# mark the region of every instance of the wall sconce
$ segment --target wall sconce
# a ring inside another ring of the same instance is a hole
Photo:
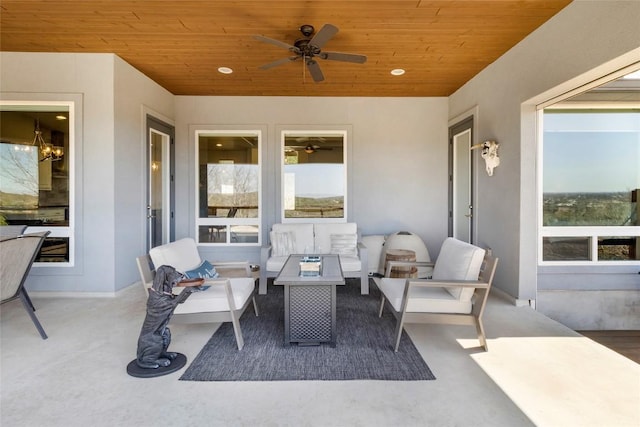
[[[59,146],[54,146],[53,144],[45,142],[39,127],[39,120],[36,120],[35,128],[34,133],[35,133],[34,138],[32,145],[38,147],[40,154],[40,162],[47,161],[45,160],[56,161],[61,160],[64,154],[64,148]]]
[[[470,147],[470,151],[471,150],[482,148],[481,156],[485,161],[486,170],[488,175],[491,176],[493,175],[493,169],[500,165],[500,160],[498,152],[499,145],[500,144],[493,140],[487,140],[482,143],[476,144]]]

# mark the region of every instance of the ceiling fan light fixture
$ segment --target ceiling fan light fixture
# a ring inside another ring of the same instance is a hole
[[[307,37],[311,36],[314,32],[314,28],[312,25],[304,24],[306,25],[302,25],[299,29],[302,34],[306,37]]]
[[[227,67],[219,67],[217,71],[223,74],[232,74],[233,72],[233,70],[231,68]]]
[[[400,76],[404,74],[405,74],[405,70],[400,68],[392,69],[390,73],[394,76]]]

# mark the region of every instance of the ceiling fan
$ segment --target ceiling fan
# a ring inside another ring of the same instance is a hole
[[[259,67],[260,69],[265,70],[290,62],[302,59],[306,64],[310,74],[315,82],[320,82],[324,80],[324,76],[316,59],[316,58],[339,61],[357,63],[365,63],[367,58],[365,55],[335,52],[322,52],[322,47],[340,30],[332,24],[326,24],[313,36],[315,30],[312,25],[304,24],[299,29],[304,37],[296,40],[293,45],[260,35],[254,35],[254,39],[287,49],[295,55],[266,64]]]

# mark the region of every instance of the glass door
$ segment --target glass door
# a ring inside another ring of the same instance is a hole
[[[451,176],[450,191],[450,235],[458,239],[473,244],[473,174],[471,153],[473,120],[470,118],[450,128],[450,145],[451,149],[450,158]]]
[[[148,187],[146,204],[147,224],[147,237],[148,249],[170,242],[173,234],[172,181],[171,149],[173,141],[173,128],[149,118],[148,123],[148,158],[147,177]]]

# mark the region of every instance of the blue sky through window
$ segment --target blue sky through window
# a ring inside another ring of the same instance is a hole
[[[586,112],[556,113],[552,111],[544,114],[543,185],[543,193],[582,193],[627,192],[640,187],[640,112]]]

